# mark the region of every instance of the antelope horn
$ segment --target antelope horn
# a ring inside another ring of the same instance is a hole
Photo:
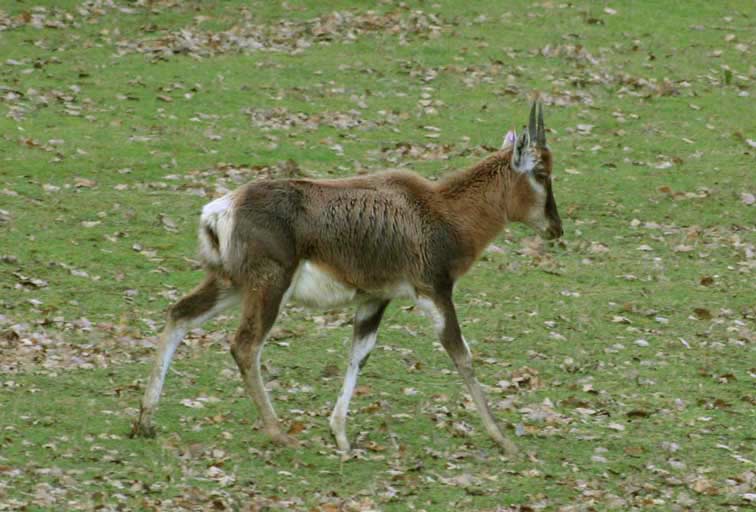
[[[530,112],[528,129],[529,141],[531,144],[537,140],[536,114],[536,101],[533,101]]]
[[[543,116],[543,108],[542,103],[538,102],[537,130],[536,145],[542,148],[546,146],[545,126]]]

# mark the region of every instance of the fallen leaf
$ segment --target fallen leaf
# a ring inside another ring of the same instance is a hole
[[[354,393],[355,396],[364,396],[370,394],[372,391],[369,385],[360,385],[355,388]]]
[[[707,309],[705,308],[694,308],[693,312],[694,312],[695,316],[700,320],[711,320],[713,317],[712,313]]]
[[[295,435],[300,433],[305,430],[306,427],[304,423],[297,421],[293,421],[290,427],[287,432],[290,435]]]
[[[709,286],[713,285],[715,281],[713,277],[709,276],[702,276],[699,281],[699,283],[703,286]]]
[[[88,178],[76,177],[74,180],[74,186],[77,188],[92,188],[96,186],[97,182]]]

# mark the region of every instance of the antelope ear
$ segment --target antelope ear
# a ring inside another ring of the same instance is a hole
[[[504,150],[514,146],[516,142],[517,138],[517,134],[515,130],[509,130],[505,136],[503,140],[501,149]]]
[[[533,166],[532,157],[527,150],[530,143],[530,139],[526,130],[517,138],[513,147],[513,151],[511,161],[511,165],[514,170],[525,173],[530,171]]]

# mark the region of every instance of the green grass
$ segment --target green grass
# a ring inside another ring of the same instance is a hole
[[[6,2],[0,15],[0,132],[0,509],[53,510],[72,509],[427,510],[745,510],[754,498],[754,224],[754,147],[753,85],[754,11],[750,2],[626,2],[608,6],[594,2],[287,2],[151,2],[152,8],[122,1],[126,11],[71,0],[64,2]],[[555,192],[567,233],[562,244],[534,248],[524,227],[511,226],[457,288],[458,314],[499,420],[528,456],[509,462],[495,450],[426,321],[402,301],[389,306],[376,351],[363,372],[347,428],[356,453],[346,461],[336,453],[326,422],[340,386],[350,333],[349,313],[287,309],[264,356],[276,408],[304,445],[298,449],[277,448],[265,440],[225,341],[235,327],[234,314],[195,331],[180,348],[156,417],[160,432],[156,440],[128,440],[165,308],[202,278],[194,260],[197,213],[209,199],[248,180],[280,175],[287,159],[311,177],[343,176],[400,166],[433,178],[483,159],[509,128],[524,123],[532,90],[542,91],[556,168]],[[252,121],[272,109],[324,119],[337,112],[362,125],[348,128],[323,122],[282,128],[269,119]],[[140,53],[137,45],[167,44],[183,28],[198,36],[193,50],[172,55]],[[247,30],[256,25],[265,50],[224,49],[222,32]],[[348,13],[341,27],[329,13]],[[181,404],[202,398],[202,409]],[[409,143],[418,153],[400,152]]]

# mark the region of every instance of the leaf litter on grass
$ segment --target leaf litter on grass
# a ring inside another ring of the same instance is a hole
[[[125,40],[117,41],[118,54],[139,53],[148,55],[153,59],[166,59],[176,55],[186,55],[197,58],[205,58],[230,53],[245,53],[259,51],[268,51],[298,54],[314,45],[323,45],[333,43],[352,43],[365,34],[380,33],[397,37],[400,44],[407,44],[408,38],[420,36],[433,38],[440,36],[444,23],[437,14],[414,10],[408,14],[398,11],[383,13],[372,11],[357,13],[349,11],[335,11],[306,21],[279,20],[275,23],[265,24],[256,23],[252,11],[243,8],[240,13],[242,19],[234,19],[234,27],[221,31],[202,30],[201,22],[157,37],[151,37],[138,40]]]
[[[542,2],[537,9],[382,4],[374,10],[283,6],[279,16],[242,4],[195,8],[169,0],[144,3],[72,2],[70,9],[22,4],[0,15],[0,36],[14,45],[2,64],[9,80],[0,87],[4,149],[13,170],[1,174],[0,230],[14,241],[3,249],[0,336],[3,420],[0,459],[0,508],[84,508],[372,510],[459,508],[465,510],[655,510],[745,509],[754,503],[753,456],[749,446],[753,335],[754,230],[749,175],[754,137],[743,107],[753,91],[748,17],[710,5],[699,5],[700,17],[676,11],[675,29],[642,30],[624,21],[650,8]],[[501,421],[527,452],[523,463],[505,461],[487,444],[472,404],[427,328],[408,310],[389,311],[380,348],[362,374],[349,427],[357,449],[346,461],[335,455],[326,421],[341,381],[351,314],[288,309],[265,354],[266,376],[288,429],[306,444],[298,453],[267,446],[228,354],[225,330],[193,332],[179,351],[178,364],[169,376],[159,421],[163,428],[156,443],[127,443],[122,435],[138,401],[164,307],[197,281],[188,233],[200,203],[252,180],[343,173],[354,168],[406,167],[434,175],[485,156],[499,144],[507,123],[500,110],[516,112],[536,87],[548,109],[549,136],[559,160],[555,184],[570,236],[559,247],[508,230],[459,289],[471,296],[460,309],[479,373]],[[92,412],[91,421],[73,428],[57,402]],[[234,74],[249,74],[249,62],[234,63],[241,56],[264,57],[243,90]],[[289,74],[296,65],[299,90],[262,83]],[[112,135],[112,142],[78,131],[85,121]],[[176,136],[165,127],[185,121],[202,127]],[[118,68],[144,61],[135,76],[119,75]],[[116,253],[117,273],[96,263]],[[253,135],[252,143],[235,138],[234,124]],[[159,108],[153,111],[140,92],[145,88]],[[377,60],[366,47],[386,49]],[[669,20],[658,12],[651,27]],[[259,80],[265,104],[254,95]]]

